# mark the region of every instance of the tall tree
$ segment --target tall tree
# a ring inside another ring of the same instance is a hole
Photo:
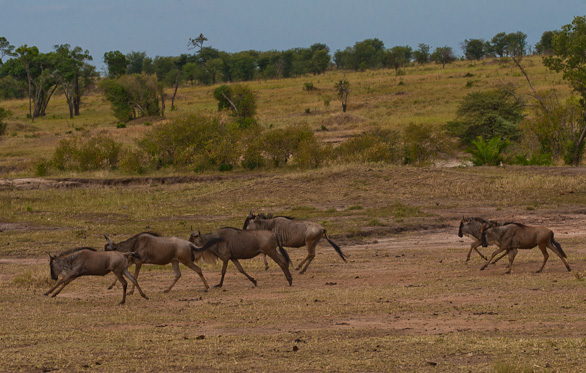
[[[484,58],[487,54],[487,50],[491,47],[482,39],[469,39],[471,40],[466,39],[462,44],[462,48],[464,55],[467,60],[480,60]]]
[[[16,49],[18,63],[22,66],[26,73],[26,77],[28,85],[29,99],[29,115],[33,121],[35,117],[44,116],[50,99],[58,86],[58,82],[54,77],[52,73],[55,63],[54,53],[41,54],[36,46],[30,47],[24,45]]]
[[[104,53],[104,63],[106,64],[108,71],[108,78],[114,79],[126,74],[128,62],[126,56],[117,50],[115,51],[111,51]]]
[[[138,51],[132,51],[126,55],[126,59],[127,65],[126,70],[126,74],[141,74],[145,69],[145,61],[148,65],[148,58],[145,51],[140,52]]]
[[[11,45],[5,37],[0,37],[0,65],[2,65],[4,61],[2,61],[4,57],[9,57],[14,56],[14,51],[15,47]]]
[[[56,50],[53,74],[60,83],[68,104],[71,119],[75,115],[79,115],[79,109],[82,97],[86,88],[94,74],[95,68],[87,64],[92,58],[88,50],[84,50],[80,47],[76,47],[71,49],[69,44],[55,45]]]
[[[580,16],[574,18],[571,24],[564,25],[560,31],[553,38],[553,54],[543,58],[544,65],[550,69],[562,73],[563,78],[581,98],[580,103],[582,111],[582,119],[581,123],[583,127],[575,143],[575,152],[573,162],[575,166],[579,165],[583,154],[584,144],[586,133],[586,60],[583,53],[586,49],[586,17]]]
[[[385,52],[385,57],[384,62],[385,66],[394,68],[397,73],[400,68],[410,63],[412,56],[412,51],[411,47],[407,46],[396,46]]]

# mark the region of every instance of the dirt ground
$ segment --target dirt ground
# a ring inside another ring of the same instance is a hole
[[[155,314],[157,309],[178,310],[201,308],[220,308],[229,315],[224,318],[212,317],[190,321],[171,315],[163,322],[153,321],[152,328],[191,329],[190,335],[200,338],[226,337],[267,338],[285,335],[298,336],[290,345],[303,350],[303,340],[320,335],[341,335],[361,341],[382,341],[386,338],[416,340],[410,348],[415,352],[410,363],[391,359],[389,370],[491,371],[498,361],[512,361],[535,370],[564,370],[568,367],[557,360],[555,346],[549,352],[547,343],[554,345],[566,340],[582,341],[586,328],[586,286],[582,280],[586,272],[586,234],[584,230],[584,216],[581,212],[571,211],[548,214],[520,214],[512,210],[497,210],[487,218],[544,225],[552,229],[567,254],[573,272],[567,272],[561,261],[552,252],[543,273],[535,273],[543,259],[538,249],[519,252],[510,275],[504,275],[507,258],[483,271],[478,270],[484,262],[475,252],[469,262],[464,261],[472,240],[456,236],[461,215],[478,216],[480,211],[458,208],[436,211],[443,224],[430,228],[380,234],[360,239],[347,235],[333,236],[349,259],[345,264],[325,241],[318,246],[317,255],[305,275],[293,271],[293,287],[288,287],[282,272],[273,261],[265,272],[260,258],[242,262],[246,271],[259,281],[255,288],[233,265],[229,266],[223,289],[212,288],[206,294],[197,275],[181,265],[183,276],[169,294],[162,293],[174,277],[170,267],[142,271],[139,279],[142,287],[151,298],[147,303],[136,294],[128,297],[126,307],[133,309],[145,307]],[[108,310],[120,300],[120,288],[105,290],[112,277],[77,279],[56,298],[72,307],[78,304],[89,304],[101,310]],[[44,268],[49,260],[42,258],[0,258],[0,280],[4,292],[10,292],[16,277],[30,268]],[[447,339],[472,338],[478,347],[460,345],[441,348],[421,348],[419,338]],[[490,340],[496,344],[508,338],[535,343],[533,349],[525,346],[512,353],[504,347],[487,350]],[[276,301],[282,304],[274,312],[283,312],[288,317],[264,319],[255,312],[267,312],[259,304],[266,305]],[[203,264],[203,271],[211,286],[220,279],[220,264]],[[55,307],[55,300],[41,296],[43,286],[26,291],[45,307]],[[256,318],[239,323],[227,308],[255,314]],[[306,256],[304,249],[288,249],[295,266]],[[0,231],[30,229],[24,224],[0,223]],[[8,352],[35,353],[35,348],[19,348],[10,344]],[[139,327],[129,322],[122,325],[129,331]],[[255,370],[255,364],[250,362],[243,370]],[[375,364],[364,370],[385,370]],[[494,248],[479,248],[488,255]],[[334,366],[334,370],[347,370],[342,366]],[[103,328],[117,327],[104,322]],[[4,340],[11,331],[3,331]],[[386,350],[392,356],[392,344]],[[586,359],[585,353],[576,362]],[[56,370],[64,368],[55,363]]]

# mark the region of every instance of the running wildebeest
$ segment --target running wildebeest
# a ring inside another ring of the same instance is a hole
[[[547,248],[551,249],[562,261],[566,267],[568,271],[572,271],[566,260],[567,257],[561,246],[554,238],[554,233],[548,228],[537,226],[528,226],[517,223],[511,223],[506,225],[490,227],[483,225],[481,228],[481,240],[483,247],[488,246],[488,241],[494,242],[499,248],[494,252],[489,260],[481,268],[483,271],[486,267],[497,254],[505,250],[509,257],[509,264],[508,269],[505,273],[509,274],[518,249],[531,249],[538,246],[543,255],[543,263],[537,273],[542,272],[548,259]]]
[[[123,297],[120,304],[124,304],[126,297],[127,282],[124,278],[125,275],[137,288],[143,298],[148,299],[141,289],[135,277],[132,276],[127,269],[129,257],[140,258],[137,254],[133,252],[124,253],[114,252],[99,252],[92,248],[86,247],[81,247],[53,256],[49,255],[50,259],[51,278],[56,281],[61,274],[63,278],[52,288],[43,295],[47,296],[61,285],[61,288],[52,294],[52,298],[56,296],[62,291],[65,286],[78,277],[91,275],[104,276],[112,271],[122,284],[123,288]]]
[[[220,283],[215,287],[222,287],[228,263],[230,260],[234,264],[239,271],[243,274],[256,286],[258,282],[245,272],[238,260],[253,258],[260,254],[265,254],[275,261],[281,268],[290,286],[292,283],[292,277],[289,270],[290,259],[288,254],[282,246],[276,234],[266,230],[246,231],[235,228],[225,227],[217,230],[210,234],[202,234],[198,231],[197,233],[192,230],[189,241],[195,244],[209,246],[207,243],[214,239],[220,239],[224,241],[208,249],[204,252],[199,250],[195,255],[202,255],[206,252],[221,260],[223,263]],[[275,250],[278,246],[279,250]]]
[[[474,240],[471,244],[470,249],[467,255],[466,261],[467,263],[470,259],[472,251],[475,250],[485,261],[488,258],[482,254],[478,249],[479,246],[481,246],[481,228],[484,223],[488,227],[506,225],[510,223],[501,223],[494,221],[489,221],[485,219],[479,217],[475,217],[469,218],[462,217],[459,228],[458,236],[461,237],[466,236]],[[501,255],[495,262],[502,258]],[[488,242],[490,244],[496,244],[493,242]]]
[[[281,216],[273,217],[262,214],[254,215],[252,209],[244,223],[243,230],[269,230],[275,232],[278,236],[283,246],[298,248],[306,245],[308,253],[304,260],[300,263],[296,269],[299,270],[305,262],[305,267],[300,271],[300,275],[304,273],[315,256],[315,250],[316,246],[322,237],[325,237],[345,263],[347,261],[339,246],[328,237],[325,229],[317,223],[293,219],[295,218]],[[268,266],[265,259],[265,267]]]
[[[140,259],[134,258],[133,261],[136,267],[134,275],[137,279],[141,268],[142,264],[152,264],[163,265],[171,263],[175,274],[174,280],[164,293],[169,292],[181,276],[179,265],[181,263],[193,270],[199,275],[204,284],[205,292],[210,288],[200,268],[194,263],[195,257],[194,252],[205,249],[219,242],[219,240],[213,240],[206,243],[207,247],[199,248],[187,240],[175,237],[163,237],[156,233],[152,232],[143,232],[132,237],[126,240],[115,244],[108,237],[104,235],[108,243],[104,246],[106,251],[134,252],[140,256]],[[134,290],[133,286],[128,294],[132,294]],[[116,279],[109,288],[110,289],[115,285]]]

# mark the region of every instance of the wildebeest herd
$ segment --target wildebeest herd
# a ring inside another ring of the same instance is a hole
[[[59,280],[55,286],[45,293],[54,297],[62,291],[65,286],[78,277],[90,275],[103,276],[111,272],[117,276],[108,289],[112,288],[118,280],[122,284],[123,296],[120,304],[124,304],[127,293],[127,278],[132,284],[129,296],[137,288],[142,297],[148,299],[137,282],[142,264],[172,265],[175,276],[171,285],[163,292],[169,292],[181,276],[179,262],[198,273],[207,292],[209,286],[200,267],[194,264],[200,260],[209,261],[222,260],[221,280],[215,287],[222,287],[229,261],[256,286],[258,282],[244,270],[239,260],[264,255],[265,269],[268,269],[267,256],[276,262],[282,270],[289,284],[293,285],[289,267],[292,261],[284,247],[307,247],[307,255],[296,268],[300,274],[305,273],[315,256],[315,247],[323,236],[346,263],[346,258],[339,246],[328,237],[325,229],[316,223],[283,216],[255,215],[252,210],[245,220],[243,229],[225,227],[208,234],[192,231],[189,240],[173,237],[163,237],[153,232],[139,233],[122,242],[114,243],[106,236],[105,252],[86,247],[77,248],[50,257],[51,279]],[[508,254],[509,262],[506,273],[510,273],[518,250],[531,249],[538,246],[543,255],[543,262],[538,272],[542,271],[548,259],[547,247],[562,260],[569,272],[570,267],[566,260],[567,256],[549,228],[511,222],[501,223],[477,217],[467,218],[463,217],[460,223],[458,235],[470,237],[473,241],[467,255],[466,262],[470,261],[471,251],[475,251],[487,262],[479,269],[483,270],[491,263],[495,263]],[[494,245],[498,247],[488,259],[477,247]],[[132,263],[136,266],[134,276],[127,270]]]

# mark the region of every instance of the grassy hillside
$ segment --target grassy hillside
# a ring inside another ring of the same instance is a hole
[[[442,69],[440,65],[415,66],[404,69],[405,75],[397,76],[394,70],[384,70],[353,72],[332,71],[320,76],[306,76],[290,79],[247,82],[258,96],[258,119],[261,125],[277,127],[300,123],[308,123],[322,141],[339,142],[355,134],[374,127],[401,129],[409,123],[442,125],[453,119],[459,102],[470,92],[513,85],[521,95],[530,92],[525,78],[512,62],[490,59],[480,62],[459,61]],[[49,158],[60,140],[77,133],[94,133],[105,131],[116,140],[131,144],[146,131],[151,128],[144,123],[155,123],[163,119],[157,118],[140,119],[130,123],[124,128],[116,128],[117,120],[113,117],[108,103],[97,90],[85,98],[81,110],[81,116],[70,120],[64,96],[57,91],[49,104],[46,117],[36,119],[34,123],[27,119],[28,107],[27,100],[0,101],[0,106],[14,114],[6,120],[8,127],[6,133],[0,140],[0,175],[12,177],[32,174],[31,165],[35,160],[42,157]],[[212,95],[215,86],[186,86],[180,88],[176,102],[177,110],[166,112],[166,120],[197,112],[216,112],[216,102]],[[537,90],[558,89],[562,96],[570,95],[569,89],[559,75],[546,69],[542,64],[540,57],[527,57],[522,62]],[[344,74],[350,83],[350,93],[347,113],[342,113],[341,104],[333,88],[335,82],[341,80]],[[314,84],[314,90],[306,92],[303,88],[306,83]]]

